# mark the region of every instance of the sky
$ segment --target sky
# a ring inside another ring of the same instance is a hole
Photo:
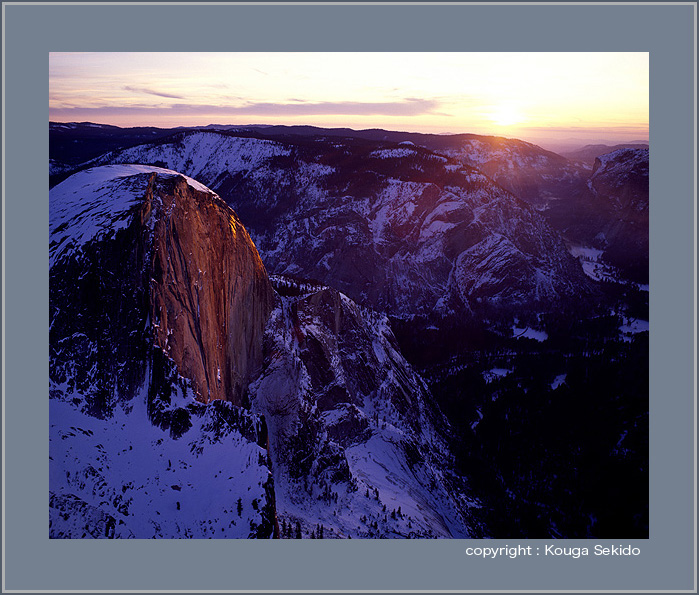
[[[262,124],[311,125],[324,127],[375,128],[416,132],[493,134],[538,142],[599,141],[625,142],[648,139],[649,113],[649,53],[276,53],[119,53],[51,53],[49,57],[49,119],[56,122],[91,122],[121,126],[155,126],[159,127]]]

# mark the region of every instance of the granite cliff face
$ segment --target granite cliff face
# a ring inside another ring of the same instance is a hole
[[[262,354],[262,336],[265,323],[272,306],[272,289],[257,251],[246,231],[233,211],[220,201],[191,187],[182,177],[158,191],[153,199],[157,204],[145,207],[156,210],[154,230],[150,306],[156,344],[176,363],[182,375],[191,379],[198,399],[206,403],[215,399],[230,401],[237,405],[241,405],[244,388],[259,370]]]

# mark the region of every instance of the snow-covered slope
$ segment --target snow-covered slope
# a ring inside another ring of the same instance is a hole
[[[49,456],[49,537],[54,538],[227,538],[270,537],[272,533],[270,496],[272,484],[266,453],[254,440],[256,417],[227,403],[194,407],[190,399],[180,402],[184,409],[191,408],[191,426],[179,439],[150,422],[146,408],[147,390],[134,397],[132,407],[116,407],[111,417],[101,419],[83,414],[70,402],[57,395],[55,389],[50,404]]]
[[[50,265],[68,254],[81,250],[93,240],[111,236],[128,226],[133,215],[132,210],[144,200],[150,181],[149,174],[155,174],[162,179],[180,177],[197,190],[215,195],[203,185],[186,176],[182,176],[174,171],[157,167],[130,164],[98,167],[78,172],[50,191],[50,208],[49,231],[51,240],[50,251]]]
[[[199,131],[194,133],[183,133],[175,137],[175,140],[160,144],[150,145],[142,145],[118,152],[109,153],[95,160],[95,164],[114,163],[149,163],[162,162],[172,169],[204,181],[215,188],[215,182],[224,172],[230,174],[258,169],[274,157],[290,155],[290,150],[281,143],[253,138],[238,137],[212,132]]]

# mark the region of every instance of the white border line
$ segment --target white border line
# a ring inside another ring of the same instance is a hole
[[[697,348],[697,318],[698,314],[697,287],[698,278],[697,267],[698,250],[697,235],[697,159],[697,43],[697,4],[695,1],[694,6],[694,116],[694,160],[695,165],[694,172],[694,206],[693,210],[694,220],[694,251],[693,255],[694,269],[694,351],[692,360],[694,364],[694,450],[694,556],[695,561],[694,570],[694,591],[697,592],[697,473]]]
[[[525,589],[517,591],[511,589],[505,590],[485,590],[481,589],[475,590],[471,589],[465,590],[440,590],[436,591],[418,590],[401,591],[394,589],[339,590],[333,591],[326,589],[312,589],[304,591],[293,589],[287,591],[275,590],[265,590],[253,591],[249,589],[243,590],[187,591],[179,590],[175,591],[153,590],[124,590],[118,591],[73,590],[67,591],[63,590],[51,591],[31,589],[31,593],[252,593],[384,593],[695,593],[696,589],[680,589],[668,591],[656,590],[632,590],[626,589],[594,591],[578,589],[567,591],[559,589],[549,589],[537,590]],[[3,593],[27,593],[23,590],[10,590]]]
[[[162,2],[2,2],[2,137],[1,141],[2,153],[2,203],[1,207],[2,215],[2,306],[1,310],[2,328],[2,355],[1,359],[2,373],[2,511],[2,593],[23,593],[29,590],[6,590],[5,585],[5,551],[5,456],[6,450],[5,435],[5,407],[6,303],[5,296],[6,248],[5,183],[5,49],[5,6],[119,6],[162,5]],[[315,2],[171,2],[170,5],[193,5],[216,6],[221,5],[318,6],[429,5],[433,6],[474,5],[528,6],[533,5],[560,6],[639,5],[694,6],[694,163],[697,163],[697,1],[661,2],[496,2],[328,2]],[[698,304],[697,277],[697,169],[695,164],[694,175],[694,255],[694,370],[693,375],[694,391],[694,545],[696,555],[697,537],[697,337],[697,308]],[[153,590],[31,590],[36,593],[130,593],[135,592],[162,593],[189,593],[193,591]],[[694,578],[694,590],[615,590],[609,591],[567,590],[568,593],[610,592],[617,593],[697,593],[697,563],[695,555]],[[363,591],[349,590],[261,590],[257,593],[355,593]],[[475,593],[483,590],[448,590],[426,591],[379,590],[372,592],[387,593]],[[553,593],[561,590],[493,590],[492,593]],[[197,593],[242,593],[250,591],[204,590]]]
[[[2,183],[1,187],[2,197],[1,209],[2,213],[2,257],[1,290],[2,294],[1,321],[2,328],[1,349],[2,383],[1,387],[2,395],[2,511],[2,591],[5,592],[6,569],[5,562],[6,557],[5,536],[6,524],[5,519],[6,509],[5,505],[6,439],[5,391],[6,375],[5,371],[6,343],[5,339],[6,329],[5,318],[6,308],[5,290],[6,258],[6,239],[5,186],[6,182],[5,173],[5,160],[6,156],[5,135],[6,128],[5,123],[5,88],[5,73],[6,42],[5,27],[6,23],[5,2],[2,6],[2,113],[1,117],[2,135],[1,147],[2,153]]]
[[[544,1],[534,2],[516,2],[511,1],[493,2],[481,1],[477,2],[423,1],[395,2],[388,1],[378,2],[332,2],[322,0],[317,2],[313,1],[286,2],[270,1],[257,2],[253,1],[229,2],[204,1],[200,2],[135,2],[131,1],[123,2],[78,2],[74,1],[58,2],[3,2],[7,5],[38,6],[132,6],[159,6],[166,5],[189,6],[285,6],[404,6],[408,5],[425,6],[462,6],[466,5],[483,6],[601,6],[637,6],[641,5],[656,6],[678,6],[697,5],[694,1],[683,1],[667,2],[659,1],[637,2],[616,1],[612,2],[548,2]]]

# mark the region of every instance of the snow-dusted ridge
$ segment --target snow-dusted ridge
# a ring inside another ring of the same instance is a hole
[[[623,148],[601,155],[596,158],[600,163],[599,167],[603,168],[616,161],[625,161],[633,163],[643,163],[649,159],[649,148],[638,148],[634,149],[628,148]]]
[[[50,194],[49,233],[51,242],[50,249],[50,265],[63,256],[71,247],[75,248],[105,234],[112,234],[128,225],[132,208],[144,198],[151,173],[163,178],[182,177],[195,190],[211,194],[213,198],[221,200],[216,194],[204,185],[189,177],[175,171],[158,167],[135,164],[98,166],[78,172],[51,189]]]
[[[268,352],[274,355],[265,371],[249,388],[253,411],[264,416],[269,427],[270,447],[274,467],[277,516],[284,532],[284,523],[299,524],[307,534],[322,524],[327,536],[361,538],[458,538],[478,536],[479,526],[469,517],[469,510],[480,505],[465,485],[454,485],[449,473],[450,455],[444,434],[447,423],[433,407],[424,382],[399,352],[387,318],[360,306],[339,291],[286,281],[287,296],[280,298],[266,329]],[[277,277],[276,284],[280,288],[283,277]]]
[[[55,187],[56,191],[60,189],[62,194],[74,193],[79,189],[100,185],[119,179],[145,173],[149,174],[154,173],[160,176],[168,177],[179,176],[183,177],[190,186],[197,190],[218,196],[214,192],[204,185],[190,177],[177,171],[160,167],[131,163],[133,164],[106,165],[94,167],[78,172]]]
[[[163,143],[141,145],[106,154],[92,162],[96,165],[107,163],[148,163],[163,162],[179,172],[184,172],[211,183],[224,171],[232,174],[261,167],[271,158],[290,155],[290,149],[281,143],[270,140],[231,136],[213,131],[197,131],[183,134]]]

